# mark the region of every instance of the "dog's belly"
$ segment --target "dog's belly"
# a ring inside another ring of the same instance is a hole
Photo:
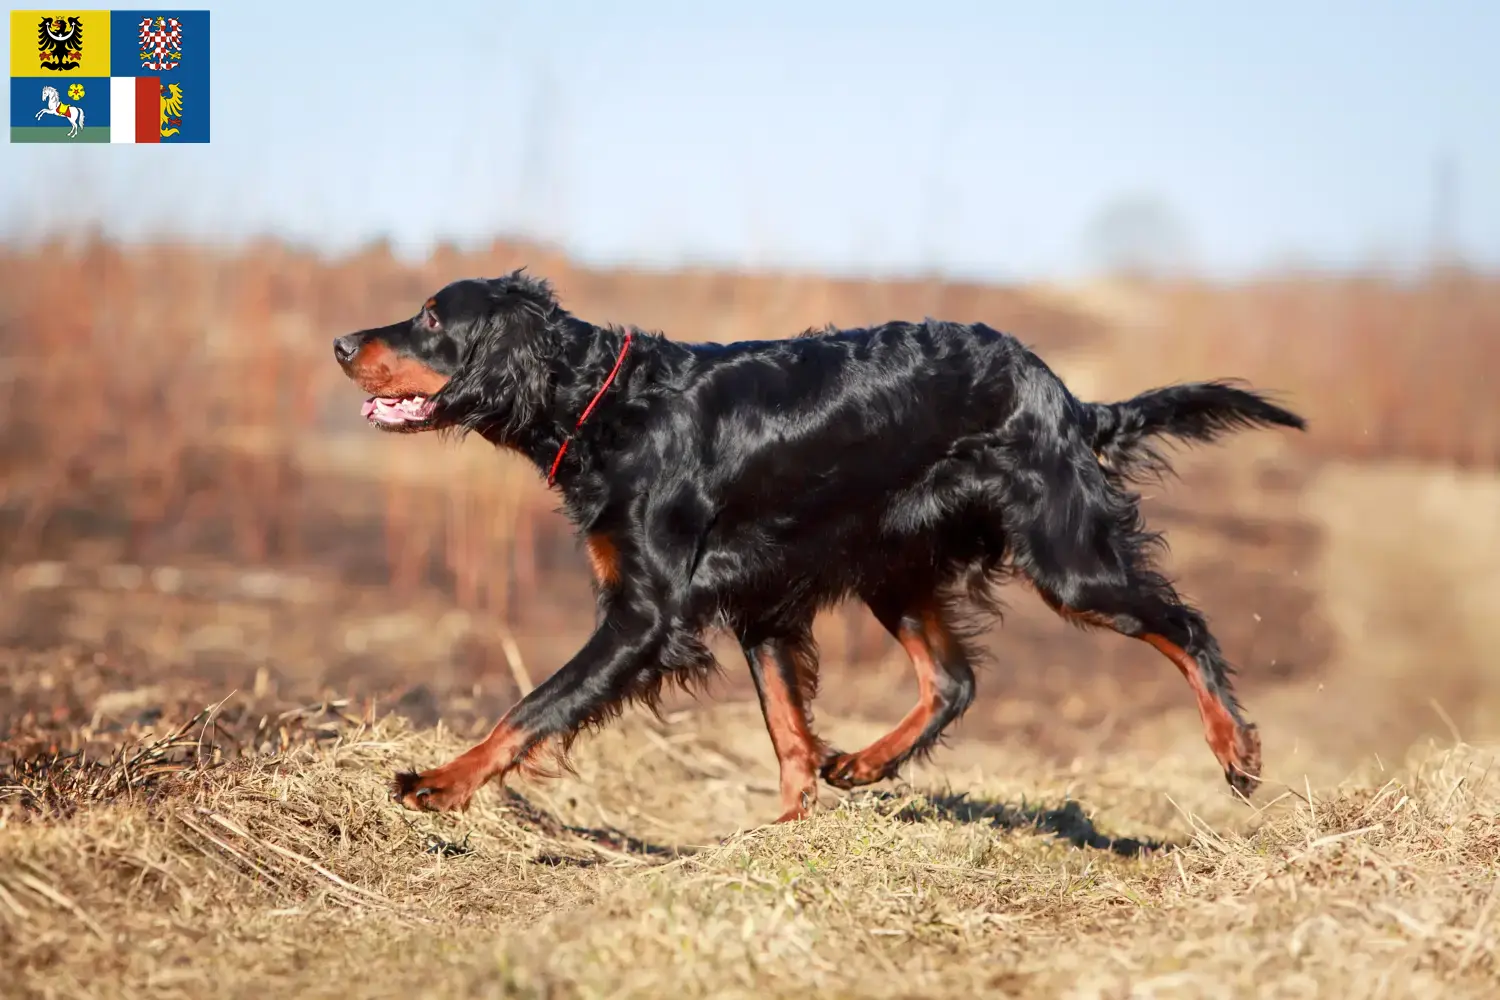
[[[960,578],[971,566],[998,563],[1006,549],[1002,523],[987,509],[964,504],[942,505],[928,492],[916,503],[903,491],[892,490],[868,504],[850,503],[836,509],[779,513],[716,524],[693,578],[700,606],[740,620],[751,612],[794,621],[840,599],[900,595],[903,591],[926,592]]]

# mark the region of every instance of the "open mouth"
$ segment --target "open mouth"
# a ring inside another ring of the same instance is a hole
[[[414,430],[427,426],[431,420],[436,405],[428,398],[419,394],[399,397],[369,397],[362,406],[362,415],[372,424],[383,429]]]

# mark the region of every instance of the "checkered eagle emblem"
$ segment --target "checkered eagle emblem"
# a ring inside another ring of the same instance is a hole
[[[176,69],[182,58],[181,38],[182,32],[180,20],[158,16],[143,18],[139,25],[140,54],[144,68],[160,71]]]

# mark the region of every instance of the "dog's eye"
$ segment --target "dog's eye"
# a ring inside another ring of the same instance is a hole
[[[430,310],[425,310],[423,316],[423,323],[426,328],[432,330],[436,330],[439,325],[438,317]]]

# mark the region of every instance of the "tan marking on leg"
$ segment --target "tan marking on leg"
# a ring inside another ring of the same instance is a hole
[[[805,818],[816,799],[817,768],[821,758],[820,746],[811,731],[799,691],[788,683],[778,658],[770,649],[763,647],[755,651],[761,670],[763,689],[761,696],[763,713],[780,768],[780,792],[783,812],[776,822],[784,822]]]
[[[836,756],[825,770],[825,778],[837,787],[847,788],[871,784],[884,779],[892,763],[907,754],[921,737],[934,715],[944,707],[938,692],[941,658],[953,654],[951,636],[939,613],[927,608],[918,615],[918,623],[914,626],[904,619],[897,630],[897,639],[908,655],[917,677],[919,692],[918,702],[892,730],[858,752]]]
[[[1255,726],[1241,726],[1230,713],[1227,707],[1209,691],[1198,661],[1181,647],[1160,635],[1146,634],[1140,638],[1167,657],[1180,671],[1193,691],[1203,724],[1206,741],[1235,786],[1254,787],[1242,777],[1237,783],[1233,776],[1239,775],[1258,780],[1261,768],[1261,750],[1258,732]]]
[[[538,759],[545,744],[532,742],[528,734],[510,725],[507,718],[500,721],[483,741],[441,766],[416,774],[408,772],[396,775],[392,796],[406,808],[419,811],[439,811],[467,810],[473,795],[488,782],[515,770],[535,776],[548,774],[539,765]]]

